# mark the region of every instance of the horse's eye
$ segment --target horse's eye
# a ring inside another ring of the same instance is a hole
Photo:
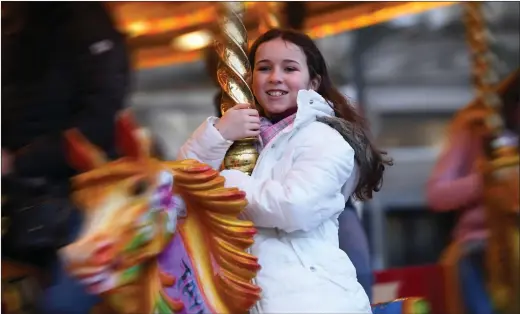
[[[143,194],[147,191],[148,187],[149,186],[147,181],[143,180],[139,180],[133,185],[130,191],[130,194],[133,196],[139,196]]]

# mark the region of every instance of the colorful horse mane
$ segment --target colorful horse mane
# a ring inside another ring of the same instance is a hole
[[[82,172],[72,179],[73,199],[84,213],[85,220],[82,232],[77,240],[60,251],[71,274],[84,283],[92,293],[100,294],[106,302],[99,309],[109,309],[122,313],[209,313],[245,313],[260,299],[261,289],[251,282],[260,268],[256,258],[245,251],[252,245],[255,231],[252,223],[238,218],[246,204],[245,193],[235,188],[224,188],[224,179],[217,170],[195,160],[161,161],[150,157],[150,140],[138,136],[137,127],[128,111],[116,118],[116,145],[123,157],[115,161],[108,161],[104,154],[87,140],[76,129],[66,132],[67,155],[71,165]]]

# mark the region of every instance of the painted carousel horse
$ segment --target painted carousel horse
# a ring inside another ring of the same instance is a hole
[[[165,162],[150,157],[150,141],[137,135],[137,128],[127,111],[118,117],[116,131],[117,148],[125,156],[115,161],[108,161],[102,152],[91,144],[76,129],[66,132],[67,153],[70,163],[82,173],[72,179],[73,199],[84,212],[85,222],[79,238],[73,243],[63,248],[60,253],[69,272],[87,286],[89,292],[101,295],[104,301],[97,309],[104,312],[110,310],[120,313],[245,313],[259,299],[261,290],[251,282],[260,268],[255,257],[246,252],[256,231],[251,222],[237,219],[246,204],[245,193],[235,188],[224,188],[224,178],[208,165],[192,160]]]
[[[116,143],[124,157],[115,161],[108,161],[102,152],[91,144],[76,130],[67,131],[66,137],[68,160],[82,173],[72,179],[73,199],[84,212],[85,222],[79,238],[60,252],[69,272],[84,284],[90,293],[102,295],[103,302],[93,311],[105,313],[246,313],[259,299],[262,291],[252,281],[260,268],[256,258],[247,252],[256,231],[252,223],[238,218],[246,204],[245,193],[235,188],[224,188],[224,179],[216,170],[195,160],[163,161],[150,157],[150,142],[140,135],[129,113],[125,111],[117,120]],[[403,313],[415,307],[413,300],[399,300],[391,304],[376,306],[376,313]]]
[[[477,159],[479,174],[483,179],[481,201],[485,209],[485,217],[489,234],[485,248],[485,276],[481,276],[477,271],[471,271],[466,274],[466,279],[469,283],[462,285],[459,268],[464,255],[464,247],[457,241],[453,241],[445,250],[440,262],[444,268],[445,276],[445,297],[448,314],[457,314],[466,312],[463,296],[463,289],[474,286],[474,281],[486,287],[485,293],[489,293],[494,307],[504,313],[518,313],[520,309],[520,303],[517,296],[520,292],[520,273],[518,265],[520,261],[520,234],[518,221],[520,216],[519,171],[519,160],[518,141],[509,133],[507,137],[502,137],[503,143],[510,143],[509,147],[502,147],[500,158],[487,159],[479,156]],[[474,114],[482,110],[482,104],[479,99],[475,99],[459,111],[452,122],[451,133],[464,132],[472,134],[489,134],[489,130],[484,122],[485,116],[481,114]],[[518,87],[520,83],[520,69],[516,69],[495,88],[497,93],[503,103],[503,119],[511,118],[510,123],[518,124],[518,120],[514,122],[514,117],[518,117],[519,104]],[[463,159],[472,154],[469,150],[463,154],[451,154],[452,159]],[[467,161],[454,161],[462,169]],[[487,149],[482,140],[482,152]],[[461,171],[458,167],[454,167],[454,172]]]

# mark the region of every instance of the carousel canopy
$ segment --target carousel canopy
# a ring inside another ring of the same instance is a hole
[[[129,44],[132,50],[137,69],[156,67],[195,61],[201,58],[203,48],[210,44],[217,31],[217,2],[107,2],[121,30],[129,35]],[[313,38],[319,38],[384,22],[404,15],[415,14],[438,7],[450,5],[455,2],[371,2],[344,1],[340,2],[303,2],[303,10],[287,10],[288,15],[302,15],[303,24],[301,28]],[[243,21],[248,30],[250,39],[257,37],[262,11],[265,7],[265,2],[245,2],[246,11]],[[287,5],[287,2],[279,4]]]

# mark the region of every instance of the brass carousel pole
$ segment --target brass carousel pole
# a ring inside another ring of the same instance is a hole
[[[490,234],[486,251],[487,267],[489,275],[489,285],[493,302],[496,308],[504,313],[519,313],[520,308],[518,294],[520,293],[519,286],[520,277],[519,268],[519,240],[518,219],[519,215],[518,192],[518,175],[519,159],[517,143],[508,143],[504,135],[504,122],[501,115],[502,102],[497,90],[498,76],[495,70],[494,57],[488,43],[492,40],[490,29],[487,27],[481,2],[465,2],[464,7],[468,42],[471,50],[473,65],[473,75],[478,99],[490,112],[485,122],[489,138],[487,148],[488,153],[482,169],[484,177],[484,191],[487,218]],[[510,190],[512,193],[503,193]]]
[[[255,101],[253,94],[250,88],[251,76],[251,68],[248,59],[247,52],[248,48],[247,31],[242,21],[242,17],[244,13],[244,5],[240,2],[221,2],[217,4],[218,8],[218,17],[219,33],[215,42],[215,48],[219,58],[219,64],[217,70],[217,78],[222,91],[221,108],[222,115],[235,105],[241,103],[247,103],[254,107]],[[224,160],[224,169],[236,169],[251,175],[258,157],[258,153],[255,146],[256,142],[256,138],[247,138],[235,141],[228,151]]]

